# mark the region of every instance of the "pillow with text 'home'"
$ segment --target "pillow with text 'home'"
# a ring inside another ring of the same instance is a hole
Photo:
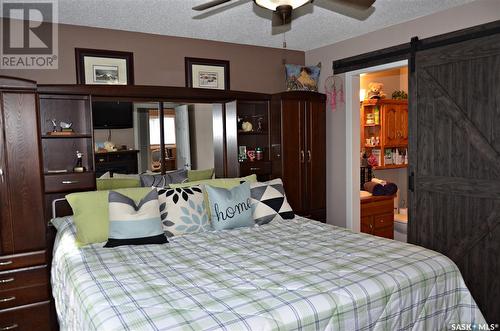
[[[168,242],[161,224],[158,199],[158,194],[156,190],[151,190],[148,194],[141,199],[137,205],[133,199],[114,191],[110,191],[108,196],[109,206],[109,237],[107,242],[104,247],[114,247],[124,245],[164,244]]]
[[[255,223],[259,225],[268,223],[276,219],[294,219],[294,213],[286,198],[282,180],[278,178],[267,182],[259,182],[250,184],[252,201],[253,216]]]
[[[211,225],[204,201],[204,194],[200,186],[190,186],[192,187],[172,188],[157,188],[159,200],[160,217],[162,222],[163,228],[168,237],[211,230]]]
[[[212,227],[216,230],[232,229],[242,227],[249,227],[254,225],[252,214],[250,191],[250,184],[246,182],[230,189],[220,188],[204,185],[208,196],[208,201],[211,213],[211,217]]]

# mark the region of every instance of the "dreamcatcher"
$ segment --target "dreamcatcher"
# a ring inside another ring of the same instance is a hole
[[[324,89],[327,96],[327,101],[332,111],[335,112],[339,106],[345,103],[344,94],[344,83],[342,78],[337,76],[331,75],[325,81]]]

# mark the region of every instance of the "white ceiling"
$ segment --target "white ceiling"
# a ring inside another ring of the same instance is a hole
[[[228,3],[202,13],[194,11],[190,8],[210,0],[59,0],[59,21],[63,23],[167,35],[282,48],[283,34],[272,30],[269,12],[257,6],[250,0],[234,0]],[[308,50],[337,42],[389,26],[467,3],[474,0],[377,0],[371,10],[364,12],[355,12],[331,0],[315,0],[314,4],[310,4],[298,9],[299,17],[295,18],[286,35],[288,49]],[[327,9],[328,8],[352,15],[367,16],[362,21]]]

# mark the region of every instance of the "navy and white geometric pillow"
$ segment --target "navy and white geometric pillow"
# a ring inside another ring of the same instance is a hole
[[[251,190],[253,217],[256,224],[260,225],[268,223],[276,219],[294,219],[294,213],[286,198],[283,184],[281,179],[275,179],[267,182],[258,182],[250,184]]]
[[[109,220],[109,235],[108,240],[104,247],[114,247],[124,245],[162,244],[168,242],[162,227],[160,218],[158,198],[158,194],[156,190],[152,190],[137,204],[130,198],[120,193],[114,191],[110,191],[108,196]]]
[[[160,187],[164,188],[169,186],[169,184],[174,184],[183,183],[187,181],[188,179],[187,175],[188,171],[184,169],[177,170],[171,171],[164,174],[147,174],[149,173],[140,174],[140,182],[142,187]]]
[[[196,185],[194,186],[179,188],[157,188],[159,200],[159,207],[163,228],[168,238],[169,237],[187,234],[212,230],[205,204],[204,194],[200,186]]]

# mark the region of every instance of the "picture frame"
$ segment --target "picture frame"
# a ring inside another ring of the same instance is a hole
[[[221,60],[198,58],[185,57],[185,65],[186,87],[228,90],[230,89],[230,63],[226,60]]]
[[[134,76],[133,53],[129,52],[108,50],[93,49],[75,48],[76,72],[77,80],[77,84],[98,85],[134,85]]]

